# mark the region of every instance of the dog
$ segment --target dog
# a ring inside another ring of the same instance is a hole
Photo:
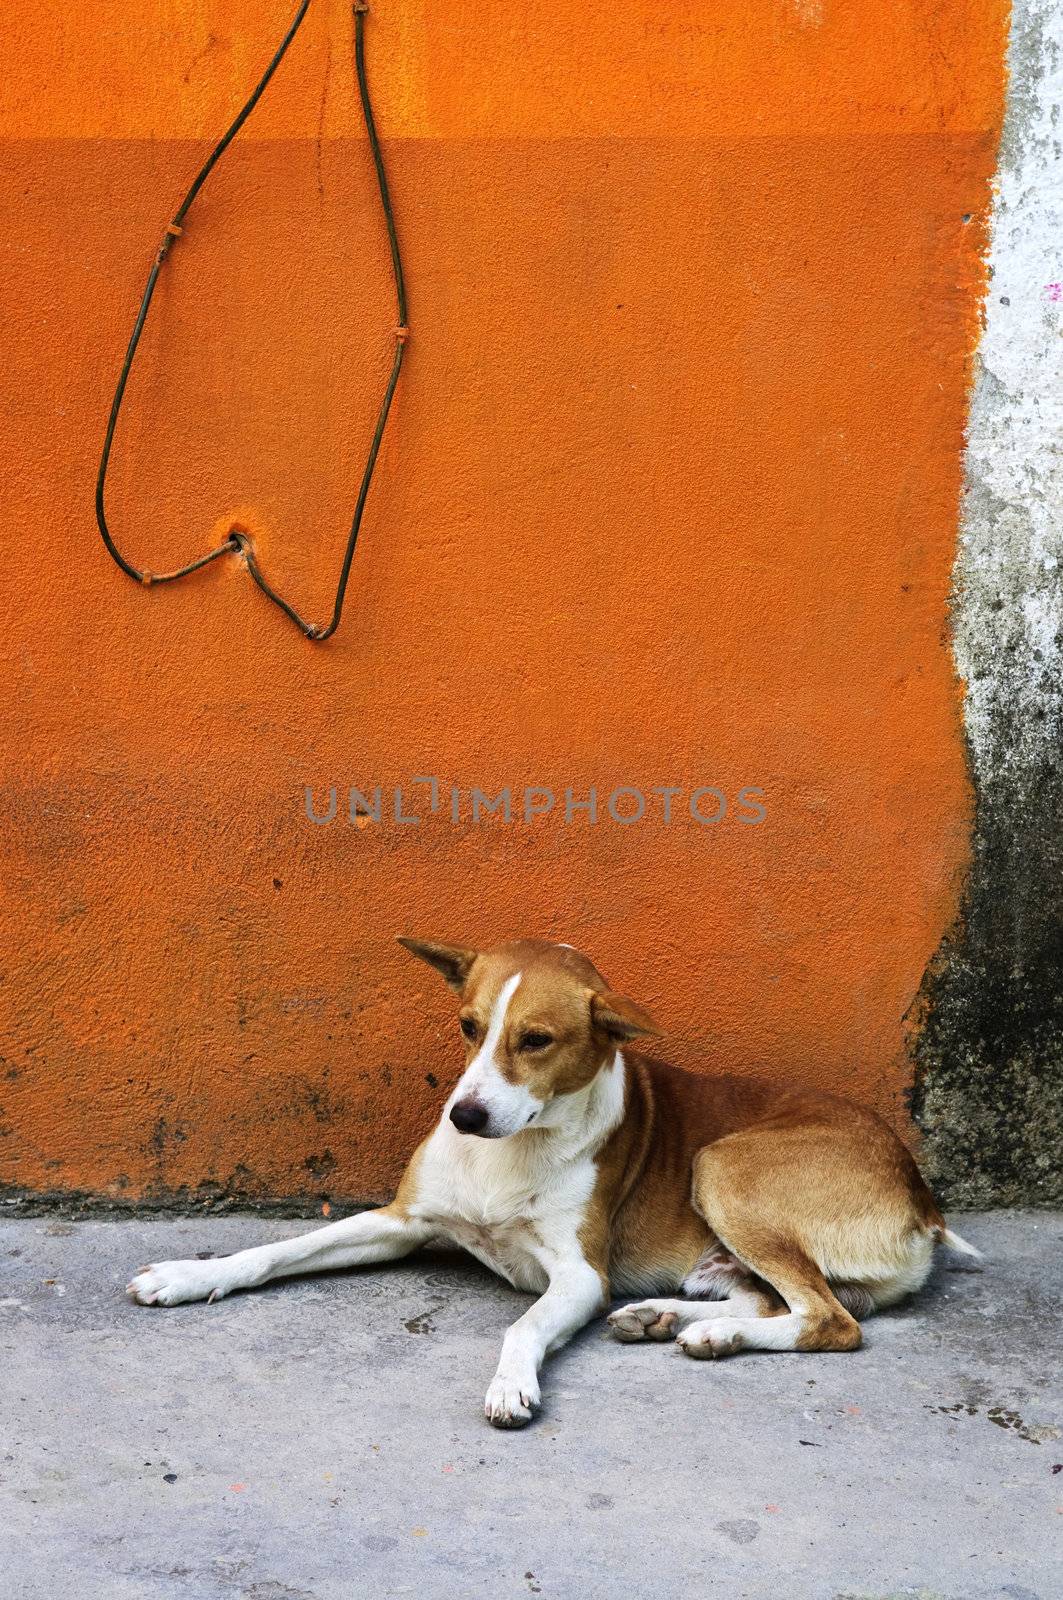
[[[127,1287],[133,1300],[152,1307],[211,1300],[287,1275],[394,1260],[435,1239],[456,1243],[516,1287],[540,1296],[507,1331],[484,1407],[489,1422],[504,1429],[525,1426],[540,1403],[539,1374],[543,1361],[621,1294],[649,1295],[612,1313],[608,1324],[621,1342],[674,1340],[692,1358],[721,1358],[742,1351],[848,1351],[861,1344],[860,1319],[903,1298],[924,1284],[938,1242],[972,1258],[980,1253],[949,1229],[905,1144],[874,1112],[833,1095],[744,1078],[698,1076],[645,1055],[631,1043],[660,1033],[646,1009],[610,988],[590,960],[570,946],[528,939],[485,950],[404,937],[398,942],[439,972],[457,996],[467,1064],[434,1130],[414,1153],[391,1203],[286,1240],[215,1259],[159,1262],[141,1270]]]

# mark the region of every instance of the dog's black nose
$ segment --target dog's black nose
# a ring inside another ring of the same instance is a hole
[[[450,1113],[451,1122],[463,1133],[477,1134],[482,1133],[488,1121],[489,1113],[486,1107],[480,1102],[474,1099],[465,1099],[456,1103]]]

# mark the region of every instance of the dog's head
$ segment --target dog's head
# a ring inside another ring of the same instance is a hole
[[[659,1032],[650,1015],[629,998],[612,992],[591,962],[571,947],[538,940],[518,941],[487,950],[403,937],[398,940],[407,950],[437,969],[460,998],[459,1024],[466,1048],[467,1067],[448,1104],[450,1119],[461,1132],[492,1138],[507,1137],[531,1126],[550,1126],[563,1114],[563,1099],[586,1088],[626,1040]]]

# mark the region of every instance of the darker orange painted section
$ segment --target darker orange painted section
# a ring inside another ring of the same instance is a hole
[[[958,695],[945,636],[969,358],[976,332],[986,205],[1002,108],[1005,13],[996,0],[899,5],[763,0],[735,7],[437,6],[381,0],[369,25],[370,66],[407,265],[413,334],[338,637],[308,645],[227,560],[170,589],[140,591],[107,561],[92,523],[92,479],[110,392],[149,261],[169,211],[284,26],[275,4],[185,3],[160,35],[155,5],[88,0],[57,57],[56,30],[34,11],[2,94],[6,393],[3,441],[6,724],[0,1182],[131,1195],[210,1184],[263,1194],[383,1195],[461,1061],[447,993],[392,943],[399,931],[485,942],[523,931],[572,940],[657,1013],[682,1064],[802,1078],[857,1093],[903,1121],[903,1016],[954,908],[969,826]],[[254,121],[213,179],[165,270],[117,446],[109,507],[129,557],[158,570],[191,558],[241,520],[271,578],[310,616],[324,618],[393,341],[386,244],[351,94],[350,8],[322,0]],[[769,815],[761,826],[572,821],[314,827],[303,816],[303,786],[393,786],[422,773],[468,788],[664,786],[762,787]]]

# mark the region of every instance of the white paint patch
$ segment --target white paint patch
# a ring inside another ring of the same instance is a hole
[[[1010,86],[992,216],[991,273],[968,432],[964,505],[955,578],[955,657],[966,686],[966,721],[977,777],[987,780],[1033,766],[1057,738],[1063,704],[1063,173],[1060,108],[1063,103],[1063,9],[1057,0],[1014,0],[1009,54]]]
[[[822,0],[792,0],[792,8],[800,26],[808,28],[813,27],[821,27],[824,19],[824,8]]]

